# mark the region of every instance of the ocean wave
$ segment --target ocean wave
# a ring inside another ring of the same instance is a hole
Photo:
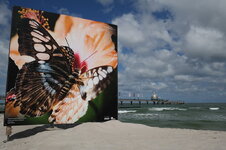
[[[210,107],[209,110],[219,110],[221,108],[217,107]]]
[[[135,113],[137,111],[135,110],[120,110],[117,112],[121,114],[124,113]]]
[[[154,108],[149,108],[149,111],[164,111],[167,110],[165,111],[177,110],[181,111],[185,111],[188,110],[184,108],[170,107],[152,107]]]
[[[147,113],[139,113],[134,115],[138,116],[159,116],[159,114]]]
[[[189,107],[189,109],[193,109],[198,110],[196,109],[201,109],[201,107]]]

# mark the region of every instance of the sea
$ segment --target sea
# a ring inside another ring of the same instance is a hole
[[[155,127],[168,128],[177,128],[188,129],[205,130],[226,131],[226,103],[186,103],[188,104],[165,105],[155,105],[151,104],[133,105],[127,104],[119,105],[118,115],[118,119],[123,122],[142,124],[149,126]]]
[[[118,110],[118,119],[123,122],[141,124],[154,127],[167,128],[175,128],[190,129],[205,130],[226,131],[226,103],[186,103],[188,104],[165,105],[141,104],[142,105],[134,104],[133,105],[127,104],[119,105]],[[0,112],[4,111],[4,101],[0,101]]]

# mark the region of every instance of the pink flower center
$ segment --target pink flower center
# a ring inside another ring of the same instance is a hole
[[[81,62],[81,61],[80,57],[78,53],[75,53],[74,56],[75,60],[74,63],[74,67],[80,69],[81,69],[81,73],[83,73],[87,71],[88,67],[86,61]]]

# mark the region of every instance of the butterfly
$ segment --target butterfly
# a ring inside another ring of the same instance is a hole
[[[70,109],[75,109],[69,107],[71,103],[76,103],[78,108],[83,103],[89,104],[87,102],[97,97],[98,94],[105,89],[110,82],[111,78],[115,71],[113,67],[109,65],[98,66],[87,70],[87,66],[78,67],[77,65],[79,60],[77,60],[73,51],[69,46],[60,46],[42,25],[35,20],[27,18],[22,18],[17,27],[19,50],[20,55],[24,55],[32,57],[33,61],[25,63],[19,71],[17,75],[15,86],[15,91],[16,101],[14,105],[15,107],[20,106],[20,113],[32,117],[40,116],[52,110],[52,114],[49,119],[52,123],[57,118],[57,114],[59,114],[60,108],[64,107],[64,109],[70,108],[66,111],[70,113]],[[84,115],[88,107],[84,107],[82,114],[77,114],[80,116]],[[75,113],[71,114],[75,116]],[[72,120],[76,122],[76,119]]]

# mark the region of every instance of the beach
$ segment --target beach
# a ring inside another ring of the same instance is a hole
[[[77,125],[67,125],[55,126],[52,128],[48,125],[39,125],[17,126],[13,126],[12,134],[9,141],[5,143],[3,142],[6,138],[5,133],[5,128],[3,125],[3,114],[0,114],[0,120],[1,124],[0,131],[0,150],[37,150],[41,149],[68,150],[72,149],[85,150],[138,150],[183,150],[225,150],[226,146],[226,131],[195,130],[191,129],[176,129],[166,128],[150,127],[145,125],[128,123],[123,123],[117,120],[113,120],[101,123],[85,123]]]

